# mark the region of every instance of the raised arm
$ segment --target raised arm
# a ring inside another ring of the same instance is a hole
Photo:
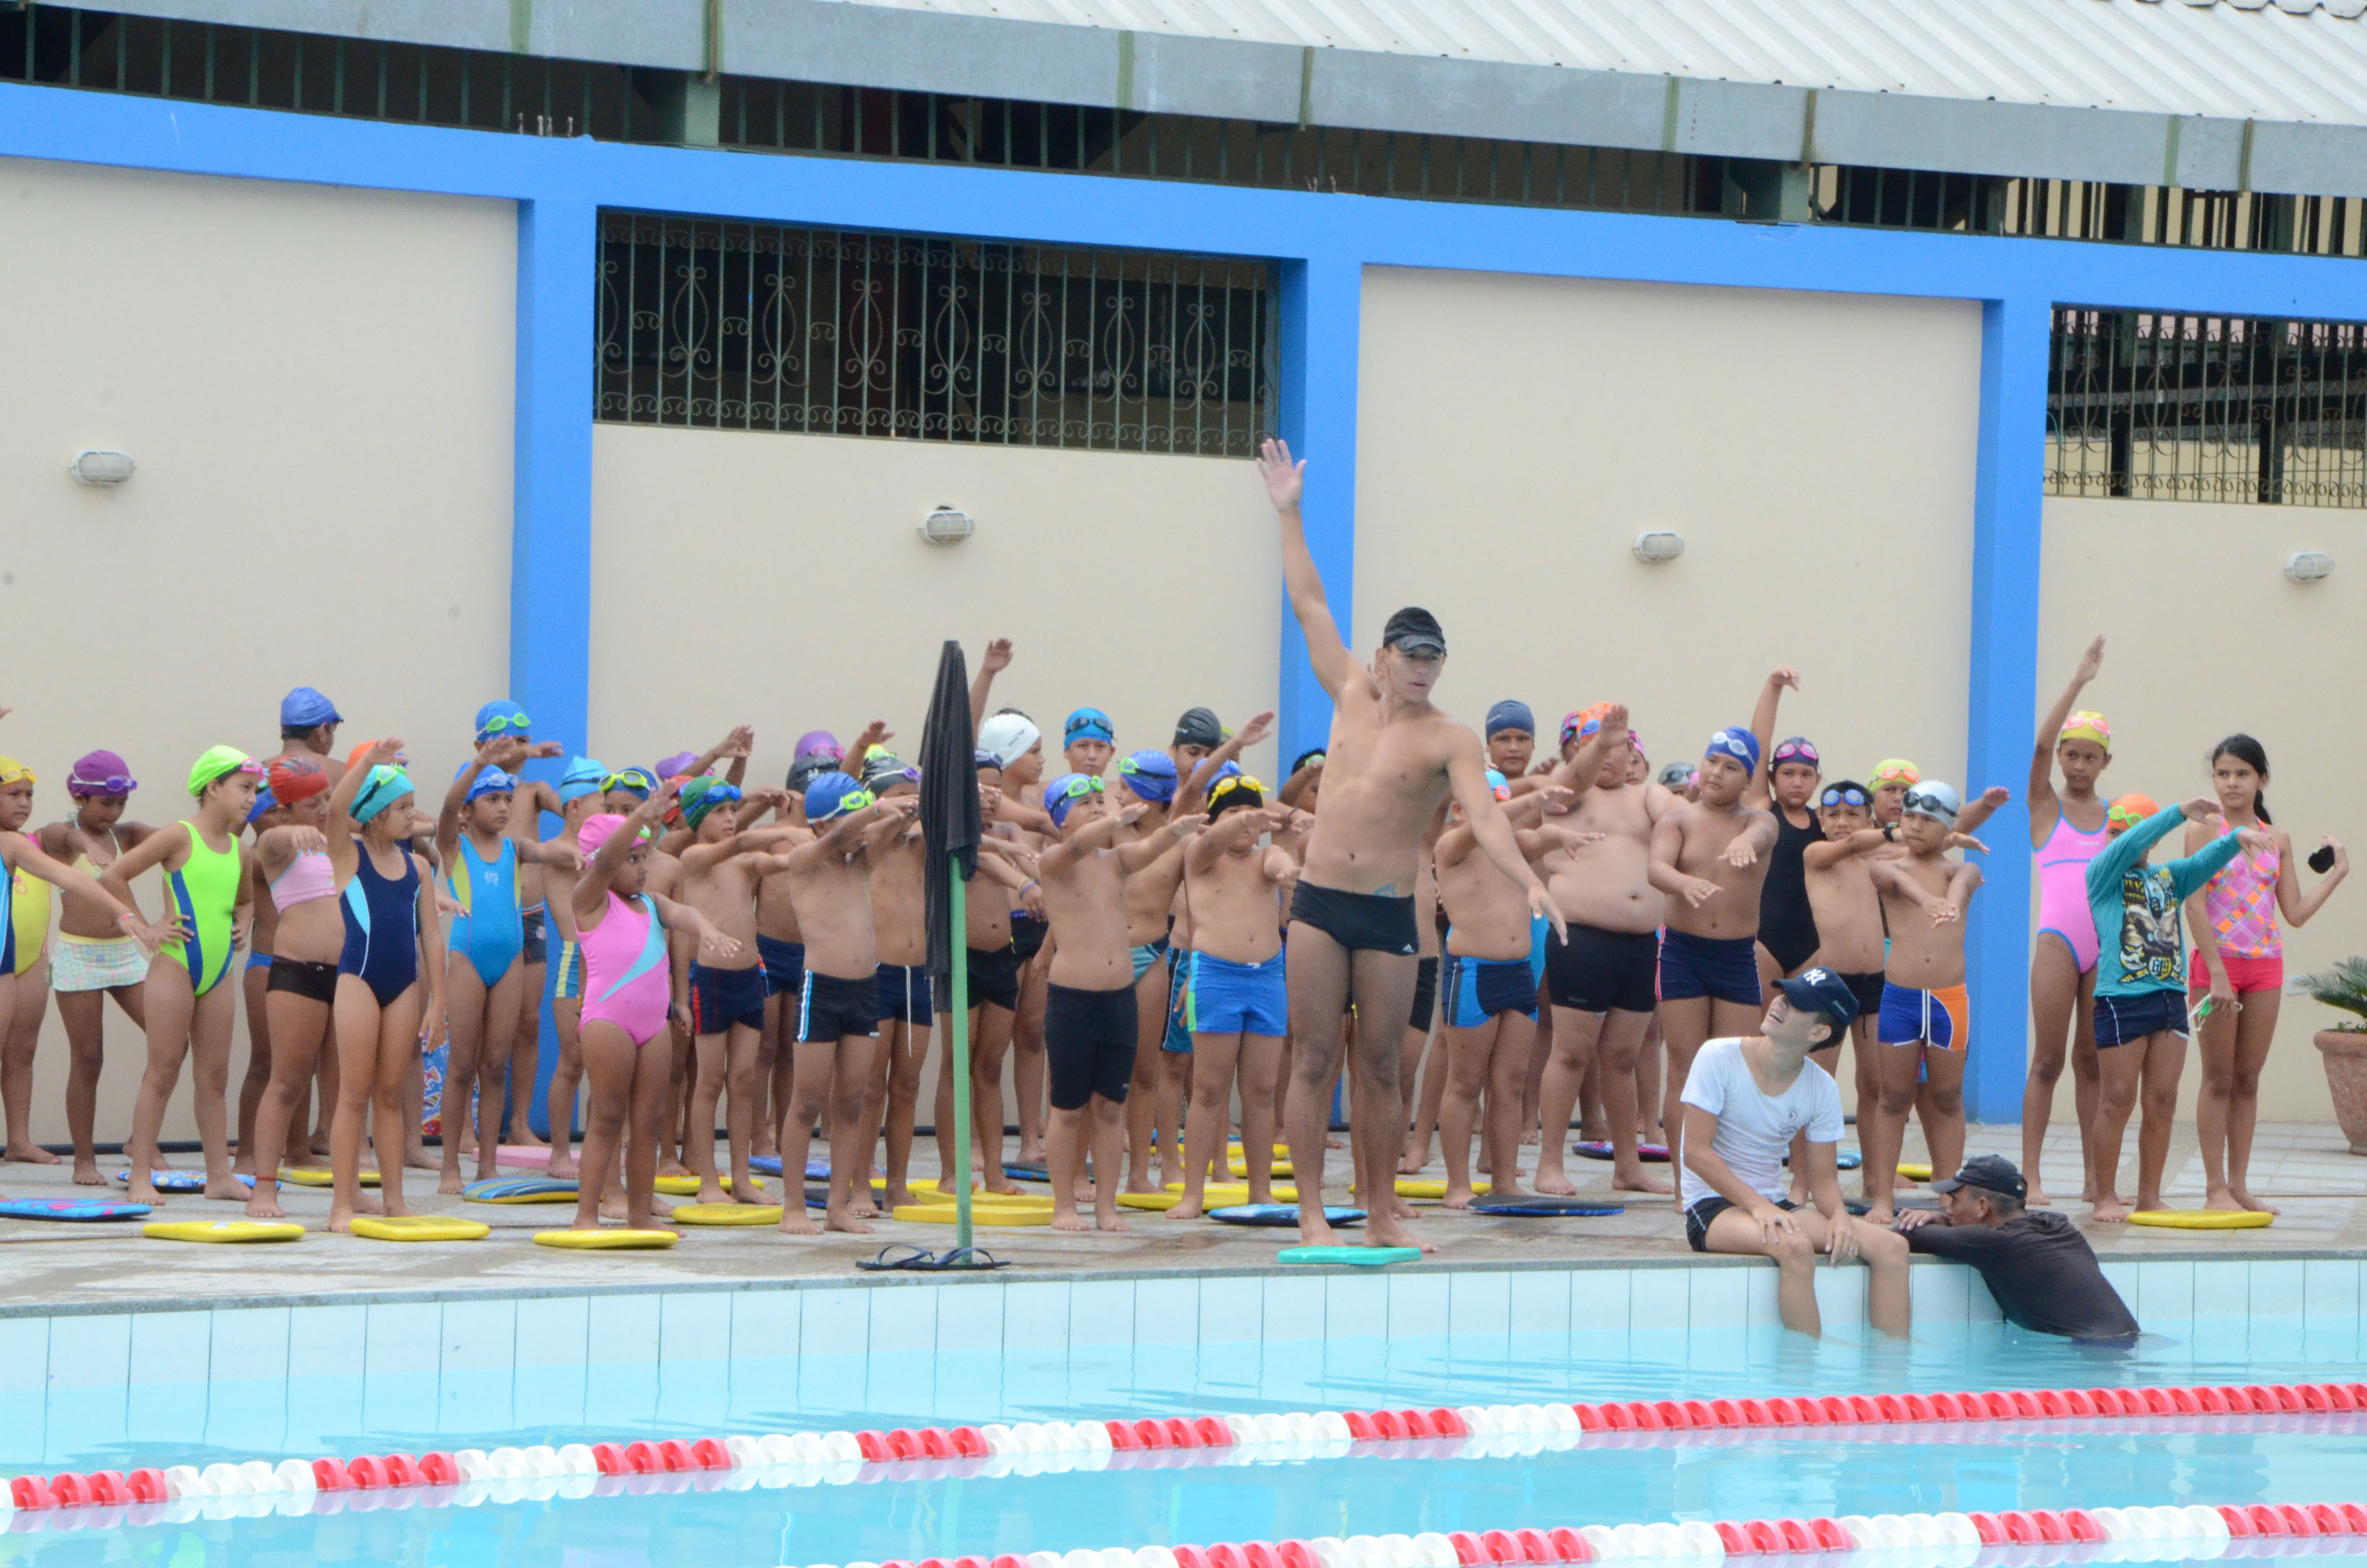
[[[436,824],[435,842],[438,861],[445,866],[453,865],[460,832],[460,816],[475,779],[486,768],[493,766],[493,757],[504,746],[505,739],[497,737],[481,744],[473,756],[458,773],[442,803]]]
[[[1511,826],[1487,782],[1484,757],[1478,737],[1467,730],[1459,730],[1448,756],[1447,768],[1450,790],[1468,823],[1480,849],[1496,867],[1524,893],[1532,916],[1545,916],[1558,937],[1567,937],[1563,916],[1523,854]]]
[[[1304,486],[1305,460],[1294,460],[1285,442],[1271,437],[1262,445],[1258,467],[1279,519],[1284,572],[1288,597],[1304,636],[1311,665],[1322,687],[1335,701],[1354,677],[1358,664],[1345,644],[1329,606],[1321,578],[1306,541],[1301,508]]]
[[[1628,744],[1629,714],[1624,704],[1609,704],[1596,733],[1584,741],[1569,759],[1551,767],[1545,783],[1570,790],[1574,798],[1594,787],[1614,747],[1624,747]]]
[[[1075,837],[1058,841],[1043,850],[1038,862],[1046,875],[1063,874],[1078,858],[1113,847],[1119,831],[1134,824],[1149,809],[1138,803],[1121,812],[1104,813],[1078,832]]]
[[[1798,671],[1790,666],[1780,666],[1768,676],[1755,705],[1750,725],[1761,758],[1772,758],[1773,736],[1782,693],[1784,689],[1800,690]],[[1743,796],[1747,803],[1764,808],[1772,802],[1772,761],[1755,770]]]
[[[2322,839],[2322,846],[2333,850],[2334,865],[2305,892],[2300,889],[2297,864],[2289,835],[2279,835],[2282,840],[2277,894],[2280,909],[2289,927],[2301,927],[2319,910],[2348,872],[2347,851],[2340,843],[2328,836]]]
[[[1253,837],[1267,831],[1273,824],[1269,811],[1246,809],[1229,812],[1185,846],[1187,869],[1204,874],[1213,869],[1231,848],[1247,837]]]
[[[606,901],[611,883],[646,829],[661,821],[678,793],[678,786],[670,780],[662,782],[606,839],[576,881],[572,898],[579,931],[595,929],[606,915]]]
[[[1255,713],[1235,734],[1228,738],[1195,765],[1189,776],[1180,780],[1172,814],[1196,814],[1205,811],[1206,795],[1219,771],[1228,762],[1236,762],[1243,749],[1261,743],[1270,733],[1276,715],[1273,710]]]
[[[1206,825],[1202,816],[1195,814],[1186,816],[1173,816],[1158,831],[1118,846],[1117,854],[1120,869],[1126,875],[1131,875],[1147,868],[1182,841],[1202,832]]]
[[[2052,786],[2054,756],[2062,730],[2085,687],[2099,675],[2106,640],[2101,633],[2094,639],[2082,656],[2067,687],[2042,720],[2035,737],[2027,798],[2033,846],[2039,845],[2051,834],[2059,815],[2059,803]]]
[[[1880,848],[1889,841],[1880,827],[1869,827],[1857,830],[1840,840],[1817,840],[1806,846],[1803,857],[1804,864],[1810,869],[1826,869],[1845,859]]]
[[[1007,637],[991,640],[982,654],[980,666],[969,689],[969,701],[974,735],[982,723],[988,710],[994,677],[1012,663],[1013,644]]]

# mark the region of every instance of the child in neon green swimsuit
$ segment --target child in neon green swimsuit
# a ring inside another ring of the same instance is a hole
[[[235,949],[245,942],[251,898],[239,836],[265,773],[261,764],[229,746],[215,746],[197,759],[187,781],[198,806],[192,818],[155,832],[117,858],[101,880],[102,888],[130,904],[130,881],[152,868],[163,869],[171,939],[164,943],[142,986],[149,1054],[128,1145],[130,1201],[154,1204],[160,1200],[152,1184],[161,1125],[185,1057],[195,1051],[194,1108],[207,1166],[206,1198],[228,1202],[245,1197],[232,1170],[224,1100],[237,987],[221,983]]]

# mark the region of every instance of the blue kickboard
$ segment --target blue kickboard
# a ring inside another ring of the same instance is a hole
[[[753,1172],[778,1177],[783,1174],[783,1162],[778,1155],[758,1155],[750,1157],[750,1166]],[[809,1159],[805,1167],[805,1180],[827,1181],[830,1174],[829,1161],[825,1159]]]
[[[206,1182],[205,1174],[201,1171],[160,1170],[152,1172],[151,1184],[158,1193],[189,1194],[203,1193]],[[129,1186],[131,1174],[129,1169],[117,1172],[113,1179],[118,1185]],[[244,1186],[253,1187],[255,1177],[240,1174],[235,1179]]]
[[[1206,1210],[1206,1218],[1226,1223],[1253,1226],[1296,1226],[1301,1221],[1297,1204],[1234,1205]],[[1362,1223],[1368,1215],[1361,1209],[1327,1205],[1323,1211],[1326,1221],[1333,1226],[1350,1226]]]
[[[1497,1199],[1486,1197],[1476,1199],[1469,1207],[1469,1212],[1501,1217],[1598,1217],[1624,1213],[1625,1204],[1598,1202],[1545,1195],[1534,1196]]]
[[[1418,1248],[1405,1247],[1358,1246],[1305,1246],[1282,1249],[1276,1256],[1277,1263],[1317,1266],[1334,1265],[1376,1267],[1397,1263],[1418,1260],[1422,1255]]]
[[[529,1176],[514,1176],[482,1179],[465,1185],[461,1196],[470,1202],[512,1203],[573,1199],[578,1192],[577,1183],[571,1179]]]
[[[97,1200],[56,1199],[0,1200],[0,1218],[79,1221],[131,1220],[145,1217],[153,1211],[151,1205],[137,1203],[115,1203]]]
[[[1013,1179],[1039,1183],[1048,1183],[1050,1178],[1048,1167],[1044,1165],[1014,1163],[1006,1163],[1002,1168],[1005,1175]]]

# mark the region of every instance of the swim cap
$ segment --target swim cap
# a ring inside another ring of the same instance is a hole
[[[37,777],[33,770],[13,758],[0,755],[0,787],[18,783],[37,783]]]
[[[1904,759],[1893,758],[1879,762],[1871,776],[1872,785],[1877,790],[1888,784],[1902,783],[1911,785],[1920,780],[1920,770],[1910,762]]]
[[[1227,811],[1237,808],[1262,808],[1264,800],[1263,787],[1257,779],[1244,773],[1221,779],[1207,794],[1207,818],[1212,824]]]
[[[658,763],[654,770],[654,777],[663,779],[688,775],[693,765],[697,762],[699,754],[685,752],[668,756]]]
[[[309,687],[299,687],[289,691],[280,705],[280,724],[283,729],[305,729],[343,722],[342,716],[329,699],[316,689]]]
[[[361,766],[362,758],[378,742],[367,741],[356,746],[349,753],[345,766],[349,771]],[[407,755],[399,751],[394,760],[397,766],[406,765],[408,760]]]
[[[1902,813],[1925,816],[1951,826],[1954,824],[1962,801],[1955,790],[1942,781],[1917,782],[1907,791],[1902,801]]]
[[[1788,762],[1803,763],[1820,769],[1821,759],[1817,748],[1805,737],[1794,736],[1778,743],[1772,754],[1771,767]]]
[[[826,756],[834,761],[844,759],[844,751],[832,733],[824,729],[807,733],[799,737],[793,751],[793,758],[801,760],[812,756]]]
[[[1639,733],[1632,728],[1627,732],[1627,738],[1632,749],[1640,756],[1648,756],[1647,747],[1641,740]]]
[[[1095,739],[1114,743],[1114,724],[1107,715],[1098,709],[1084,706],[1071,712],[1064,723],[1064,745],[1082,739]]]
[[[1007,767],[1027,753],[1041,739],[1038,728],[1024,715],[1010,710],[989,717],[980,727],[977,737],[977,747],[993,754],[1001,767]]]
[[[1324,763],[1328,755],[1323,748],[1315,748],[1302,753],[1292,762],[1289,772],[1293,777],[1309,767]]]
[[[1497,769],[1489,768],[1485,776],[1494,799],[1501,802],[1511,800],[1509,782],[1504,775]]]
[[[816,753],[798,758],[787,771],[785,783],[791,792],[801,797],[815,779],[827,773],[839,770],[841,759],[827,754]]]
[[[2094,742],[2109,753],[2111,744],[2111,727],[2102,714],[2090,710],[2079,710],[2069,715],[2061,731],[2058,743],[2074,740],[2087,740]]]
[[[1585,741],[1599,733],[1612,705],[1604,700],[1566,715],[1560,730],[1560,744],[1567,744],[1573,740]]]
[[[981,749],[974,751],[973,757],[974,768],[978,771],[992,770],[1000,771],[1002,764],[993,753]]]
[[[405,771],[398,767],[380,765],[372,767],[354,801],[349,813],[357,824],[366,824],[402,797],[414,792],[414,786]]]
[[[507,734],[515,738],[523,738],[530,732],[531,722],[520,705],[506,699],[499,699],[483,705],[477,712],[475,719],[475,737],[480,745],[497,735]]]
[[[1076,801],[1090,794],[1102,792],[1106,789],[1104,780],[1097,777],[1070,773],[1060,777],[1045,786],[1043,795],[1046,811],[1056,825],[1064,827],[1066,820]]]
[[[843,772],[832,769],[821,775],[807,787],[804,799],[809,822],[818,825],[842,815],[863,810],[873,803],[874,796],[856,780]]]
[[[579,827],[577,836],[581,853],[587,861],[598,853],[602,846],[628,821],[623,815],[603,812],[588,817]]]
[[[876,794],[880,790],[902,783],[919,784],[921,778],[920,770],[891,752],[875,750],[866,756],[863,767],[863,785]]]
[[[1853,780],[1844,779],[1826,786],[1821,792],[1818,802],[1821,807],[1852,806],[1870,808],[1872,803],[1871,791],[1867,787]]]
[[[269,767],[267,787],[277,800],[289,805],[327,790],[330,787],[325,770],[309,757],[292,755],[279,757]]]
[[[1205,707],[1195,707],[1185,711],[1178,720],[1173,735],[1173,744],[1180,745],[1196,745],[1213,749],[1221,744],[1225,737],[1221,722],[1212,710]]]
[[[1179,785],[1178,769],[1174,761],[1164,751],[1144,750],[1129,755],[1120,762],[1118,771],[1121,778],[1139,799],[1152,802],[1164,802],[1173,800]]]
[[[468,791],[467,800],[471,803],[483,795],[499,792],[514,792],[518,782],[513,775],[498,768],[487,767],[479,773]]]
[[[579,756],[571,759],[558,787],[558,794],[563,803],[602,792],[606,771],[603,764],[586,756]]]
[[[96,750],[76,760],[65,784],[69,795],[80,798],[130,794],[139,787],[122,758],[112,751]]]
[[[1686,762],[1677,761],[1665,766],[1658,776],[1657,780],[1662,787],[1681,791],[1692,784],[1697,774],[1695,765]]]
[[[246,825],[253,826],[260,817],[279,805],[267,785],[258,790],[254,803],[245,819]]]
[[[740,789],[719,778],[701,776],[690,778],[682,787],[679,798],[679,810],[685,823],[695,830],[719,805],[739,802],[743,798]]]
[[[236,748],[225,745],[216,745],[204,752],[192,767],[187,779],[187,790],[194,797],[200,796],[208,786],[221,778],[234,773],[252,773],[259,778],[266,772],[262,765]]]
[[[629,767],[606,776],[601,784],[603,793],[619,790],[630,793],[644,801],[657,789],[658,779],[647,770],[637,767]]]
[[[1741,763],[1748,770],[1755,773],[1760,758],[1760,746],[1755,735],[1745,727],[1728,727],[1715,733],[1710,739],[1704,756],[1726,756]]]
[[[1498,702],[1489,709],[1485,718],[1484,735],[1490,740],[1498,733],[1509,730],[1535,733],[1534,717],[1528,706],[1517,700],[1508,699]]]
[[[2157,813],[2159,809],[2152,799],[2138,793],[2130,793],[2117,799],[2109,805],[2107,816],[2108,824],[2117,823],[2125,827],[2132,827]]]

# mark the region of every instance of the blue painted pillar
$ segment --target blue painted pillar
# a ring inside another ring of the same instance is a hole
[[[2032,862],[2024,788],[2035,720],[2045,418],[2052,307],[2045,298],[2015,298],[1984,303],[1972,586],[1967,793],[2002,783],[2016,799],[1990,819],[1981,836],[1992,846],[1965,938],[1974,1037],[1965,1085],[1966,1115],[1976,1122],[2018,1121],[2027,1066]]]
[[[1352,649],[1359,648],[1354,629],[1354,489],[1362,264],[1353,258],[1322,257],[1284,264],[1281,276],[1280,430],[1296,456],[1308,460],[1307,493],[1302,510],[1308,540],[1341,632]],[[1281,771],[1299,753],[1327,744],[1332,707],[1308,664],[1305,640],[1285,599],[1282,615],[1278,714]]]
[[[588,752],[588,660],[590,641],[592,430],[596,337],[597,208],[588,202],[536,199],[518,205],[513,542],[509,685],[511,696],[531,716],[537,739],[560,741],[572,752]],[[559,1051],[552,1010],[546,997],[529,1118],[537,1133],[549,1136],[545,1097]],[[564,763],[533,764],[532,772],[555,779]]]

